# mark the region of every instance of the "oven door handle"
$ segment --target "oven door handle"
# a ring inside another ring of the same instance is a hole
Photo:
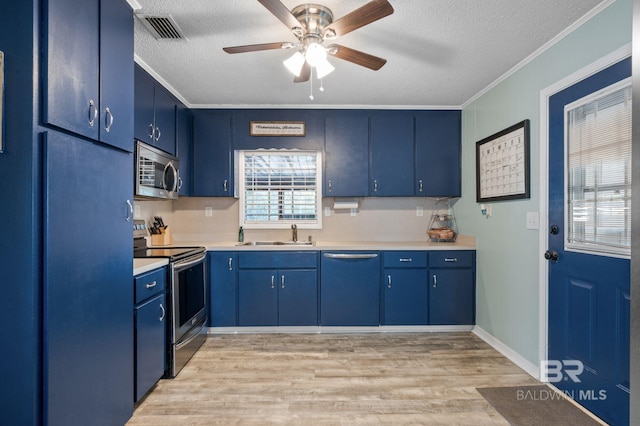
[[[184,262],[180,261],[174,263],[174,271],[178,272],[188,268],[199,263],[200,263],[205,260],[207,254],[206,251],[200,255],[196,258],[192,260],[185,260]]]

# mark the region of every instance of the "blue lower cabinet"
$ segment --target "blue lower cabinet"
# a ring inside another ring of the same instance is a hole
[[[379,308],[380,298],[380,252],[322,252],[321,263],[321,306],[320,321],[322,326],[378,326],[380,322],[380,312]]]
[[[429,323],[428,310],[428,272],[425,267],[424,269],[385,269],[383,277],[384,299],[384,309],[382,323],[384,325],[425,325]]]
[[[317,315],[317,270],[281,270],[250,269],[239,271],[239,326],[314,326],[318,324]]]
[[[209,326],[214,327],[237,326],[238,284],[238,274],[237,270],[238,260],[238,256],[237,252],[208,252],[210,293],[209,294]]]
[[[134,337],[135,341],[134,352],[134,401],[139,401],[155,384],[164,375],[166,368],[167,313],[166,296],[167,272],[165,266],[134,277],[134,298],[135,302],[134,317]]]
[[[433,325],[475,325],[475,251],[439,251],[429,253],[429,323]]]
[[[166,311],[165,294],[163,293],[141,305],[135,309],[135,386],[135,401],[139,401],[155,384],[165,374],[166,358],[166,350],[165,346],[166,338]]]

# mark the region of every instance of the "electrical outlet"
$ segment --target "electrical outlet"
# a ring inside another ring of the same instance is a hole
[[[213,210],[212,206],[206,206],[205,209],[205,216],[208,217],[212,217],[213,215]]]
[[[134,218],[140,218],[141,214],[141,207],[138,205],[134,205]]]
[[[423,217],[423,206],[417,206],[416,209],[416,216],[419,217]]]
[[[357,209],[355,208],[351,208],[350,211],[350,216],[357,216]]]
[[[329,207],[325,207],[324,210],[324,216],[327,217],[331,216],[331,208]]]

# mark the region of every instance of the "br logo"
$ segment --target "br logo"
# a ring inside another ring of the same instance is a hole
[[[541,363],[541,381],[555,383],[570,379],[577,383],[581,382],[578,376],[584,371],[584,366],[582,362],[578,360],[543,360]]]

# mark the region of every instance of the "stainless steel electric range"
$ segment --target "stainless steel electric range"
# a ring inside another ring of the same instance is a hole
[[[145,238],[147,231],[143,221],[135,220],[134,225],[134,258],[167,258],[169,262],[168,275],[167,300],[169,317],[167,335],[167,365],[165,377],[175,377],[206,339],[206,322],[208,309],[206,297],[206,282],[207,278],[206,263],[206,249],[202,247],[147,247]]]

